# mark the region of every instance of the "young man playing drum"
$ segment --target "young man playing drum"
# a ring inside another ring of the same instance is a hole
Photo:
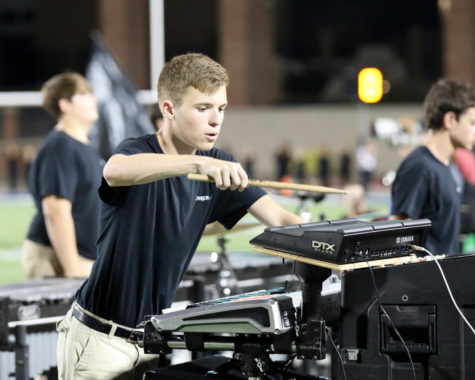
[[[246,173],[231,155],[213,147],[220,133],[227,102],[226,90],[229,80],[226,70],[218,63],[201,54],[186,54],[172,59],[162,70],[158,84],[159,105],[165,120],[157,133],[123,141],[105,166],[99,194],[103,203],[98,244],[98,257],[90,277],[77,293],[76,303],[58,327],[60,334],[58,345],[59,374],[62,379],[79,378],[84,379],[141,378],[144,368],[156,365],[138,346],[126,341],[132,330],[149,315],[158,313],[171,305],[176,291],[207,224],[216,221],[230,229],[248,211],[265,225],[274,226],[302,223],[300,218],[282,208],[259,188],[247,188],[248,180]],[[213,178],[215,183],[189,181],[185,175],[189,173],[205,174]]]

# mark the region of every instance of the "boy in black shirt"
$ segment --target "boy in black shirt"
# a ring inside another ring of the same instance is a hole
[[[88,82],[84,77],[76,73],[63,73],[53,77],[45,83],[42,89],[44,108],[58,121],[53,131],[48,134],[29,171],[29,188],[34,200],[37,212],[31,223],[21,254],[23,267],[29,278],[61,276],[72,277],[87,277],[91,270],[93,261],[96,257],[96,242],[98,231],[100,201],[97,192],[101,177],[102,168],[100,164],[101,158],[89,145],[88,132],[93,123],[98,117],[96,99]]]
[[[147,315],[159,313],[171,305],[177,288],[186,270],[206,225],[216,220],[229,229],[248,211],[264,224],[272,226],[302,223],[300,218],[284,210],[259,188],[247,188],[248,178],[242,167],[228,154],[213,147],[220,132],[227,103],[226,88],[229,80],[225,68],[202,54],[187,54],[173,58],[162,70],[158,85],[159,105],[164,117],[164,122],[157,133],[123,141],[105,166],[103,180],[99,192],[103,202],[98,243],[98,259],[89,278],[78,292],[75,305],[58,327],[60,334],[58,345],[58,365],[61,378],[81,377],[91,379],[127,378],[140,377],[145,367],[149,366],[151,358],[135,345],[127,342],[125,338]],[[186,176],[189,172],[211,176],[215,183],[189,181]]]
[[[426,97],[424,106],[426,123],[430,133],[424,145],[416,149],[401,163],[392,187],[392,209],[391,213],[395,219],[413,218],[427,218],[431,220],[432,226],[426,245],[427,249],[435,254],[457,255],[459,251],[461,188],[457,183],[451,162],[456,147],[471,149],[475,134],[475,97],[472,87],[452,80],[439,80],[431,88]]]

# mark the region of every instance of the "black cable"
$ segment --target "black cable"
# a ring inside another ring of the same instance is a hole
[[[325,330],[326,334],[330,341],[333,347],[333,348],[338,356],[341,366],[343,374],[344,379],[347,380],[348,380],[344,365],[342,357],[335,343],[332,338],[328,328],[325,328]]]
[[[381,297],[378,289],[373,271],[373,270],[369,262],[370,261],[366,261],[370,271],[371,276],[374,289],[377,296],[378,305],[383,312],[397,336],[403,345],[404,349],[405,349],[411,365],[414,380],[417,380],[416,375],[414,363],[408,347],[406,343],[400,334],[398,330],[394,324],[392,320],[382,305]]]

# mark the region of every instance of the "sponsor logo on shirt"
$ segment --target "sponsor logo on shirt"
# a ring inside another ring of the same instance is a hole
[[[209,201],[213,198],[209,195],[197,195],[195,199],[195,201],[206,202],[204,201]]]

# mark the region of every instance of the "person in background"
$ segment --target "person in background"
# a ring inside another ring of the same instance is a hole
[[[460,171],[462,175],[466,182],[470,184],[475,185],[475,153],[472,148],[472,150],[459,147],[455,150],[454,157],[454,162]]]
[[[342,203],[345,208],[345,213],[344,218],[355,218],[362,214],[368,213],[369,211],[367,200],[366,192],[361,184],[348,184],[343,188],[349,193],[343,198]]]
[[[377,159],[374,150],[369,141],[363,140],[359,145],[356,150],[356,161],[359,173],[360,183],[363,187],[366,193],[373,179],[373,174],[377,166]]]
[[[295,179],[298,183],[306,183],[307,181],[307,174],[305,164],[305,152],[301,149],[297,149],[293,157],[293,171]]]
[[[13,142],[8,142],[4,150],[5,160],[7,165],[8,181],[8,188],[10,193],[14,193],[18,191],[19,179],[19,175],[21,159],[21,148],[17,143]]]
[[[21,158],[22,158],[23,170],[23,180],[27,187],[28,185],[28,180],[31,167],[32,164],[34,159],[35,158],[37,153],[37,149],[35,145],[31,144],[27,144],[22,147]]]
[[[323,186],[329,186],[330,184],[330,155],[328,151],[324,146],[320,150],[318,166],[318,174],[317,176]]]
[[[288,176],[290,173],[290,164],[292,160],[292,155],[290,145],[289,143],[285,141],[281,145],[275,155],[276,171],[276,177],[279,182],[282,178]]]
[[[351,156],[348,148],[344,147],[341,149],[340,156],[339,169],[340,181],[343,186],[349,183],[351,174]]]
[[[29,189],[36,207],[36,213],[29,228],[26,239],[22,247],[21,256],[22,265],[29,278],[64,276],[69,277],[88,277],[96,256],[96,244],[100,204],[97,192],[101,177],[101,157],[89,146],[88,132],[92,124],[98,117],[96,101],[90,85],[84,77],[76,73],[63,73],[50,78],[42,87],[43,106],[57,121],[54,130],[49,133],[37,154],[29,171]]]
[[[244,149],[243,162],[243,166],[245,171],[246,171],[248,178],[255,178],[254,170],[255,172],[256,155],[254,149],[249,146]]]
[[[456,148],[471,149],[475,138],[475,95],[470,85],[447,79],[441,79],[432,86],[426,96],[424,104],[424,111],[426,124],[430,132],[424,144],[413,151],[406,157],[398,168],[391,192],[392,202],[391,214],[393,219],[412,219],[427,218],[431,220],[432,225],[425,248],[435,254],[457,255],[459,251],[461,187],[453,169],[452,160]]]
[[[461,211],[461,231],[463,239],[462,248],[462,253],[475,253],[475,153],[474,149],[470,150],[463,148],[457,148],[454,155],[454,161],[463,178],[464,182]]]
[[[159,131],[163,123],[164,119],[162,114],[159,108],[156,108],[154,112],[151,115],[150,119],[154,127],[157,132]]]
[[[58,326],[58,371],[60,379],[126,379],[141,378],[145,370],[156,365],[156,356],[144,354],[138,343],[141,332],[137,327],[147,316],[161,313],[164,308],[170,307],[179,284],[189,264],[207,224],[217,221],[230,230],[248,211],[267,226],[274,226],[303,223],[302,219],[280,207],[265,191],[257,187],[248,187],[248,177],[242,166],[229,154],[214,147],[220,133],[227,104],[226,88],[229,82],[227,71],[220,64],[201,54],[185,54],[174,58],[163,67],[158,82],[159,106],[164,116],[164,122],[157,133],[124,140],[104,167],[102,183],[99,190],[102,206],[97,260],[90,276],[76,294],[76,302]],[[191,173],[206,175],[213,179],[214,183],[189,180],[186,175]]]

